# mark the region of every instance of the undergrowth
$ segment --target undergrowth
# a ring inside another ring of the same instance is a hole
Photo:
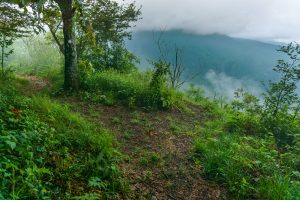
[[[117,71],[113,70],[104,71],[96,72],[87,77],[83,84],[86,90],[83,94],[84,98],[97,102],[102,102],[107,104],[112,105],[120,103],[131,107],[135,106],[153,109],[168,109],[174,107],[179,107],[182,103],[182,94],[170,88],[165,84],[163,84],[159,87],[155,87],[151,85],[151,77],[144,74],[138,72],[134,72],[127,74],[121,73]]]
[[[201,131],[194,143],[194,155],[195,161],[203,167],[203,171],[207,178],[216,181],[221,184],[226,184],[234,199],[266,199],[279,200],[283,199],[290,200],[300,200],[300,175],[299,171],[300,161],[300,152],[296,145],[287,150],[283,150],[279,148],[275,138],[271,132],[262,134],[263,126],[259,119],[258,115],[250,114],[246,112],[235,112],[228,104],[226,108],[221,108],[214,103],[209,103],[212,105],[208,106],[209,119]]]
[[[121,177],[117,165],[120,155],[114,147],[114,139],[107,130],[97,128],[92,124],[81,117],[77,114],[71,112],[68,107],[51,101],[49,98],[40,96],[26,97],[20,95],[13,85],[6,81],[0,83],[0,186],[0,199],[69,199],[75,197],[81,199],[89,195],[95,196],[98,198],[105,198],[115,196],[117,193],[126,195],[126,183]]]

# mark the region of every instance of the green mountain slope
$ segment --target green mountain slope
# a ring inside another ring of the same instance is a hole
[[[276,61],[282,57],[278,51],[279,45],[251,40],[233,38],[223,35],[216,34],[206,35],[197,35],[190,33],[186,33],[182,31],[175,30],[165,32],[162,38],[165,43],[167,43],[170,49],[169,57],[170,61],[174,60],[175,55],[174,51],[175,45],[183,50],[182,61],[186,67],[185,75],[188,76],[197,73],[201,74],[191,82],[205,86],[218,91],[218,84],[216,79],[228,78],[231,85],[235,86],[241,86],[250,88],[252,84],[260,85],[259,81],[273,79],[275,78],[275,74],[271,69],[276,65]],[[154,41],[160,36],[160,32],[143,31],[141,32],[135,32],[132,40],[127,42],[127,47],[136,55],[141,58],[141,67],[150,67],[148,60],[159,58],[158,48]],[[219,90],[225,90],[220,87]]]

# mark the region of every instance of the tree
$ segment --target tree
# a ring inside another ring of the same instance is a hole
[[[0,4],[0,35],[1,57],[1,66],[2,76],[6,75],[5,74],[4,63],[5,65],[5,60],[9,55],[13,53],[13,49],[9,47],[13,44],[13,43],[16,38],[27,36],[30,32],[30,28],[33,22],[31,16],[30,16],[23,12],[19,9],[7,3],[3,2],[1,3]]]
[[[197,73],[191,76],[188,76],[184,77],[184,73],[186,69],[186,67],[183,63],[182,61],[183,57],[183,49],[179,48],[176,44],[175,42],[174,47],[174,51],[171,47],[170,43],[169,43],[163,39],[163,36],[165,32],[164,30],[160,31],[159,35],[156,37],[153,32],[153,36],[154,40],[159,52],[159,61],[160,65],[164,65],[169,68],[168,73],[168,77],[170,84],[173,89],[178,89],[187,82],[192,80],[197,77],[200,73]],[[170,57],[175,56],[172,58]]]
[[[78,57],[81,57],[84,51],[96,53],[102,51],[103,49],[109,52],[109,48],[100,47],[101,41],[106,41],[106,47],[111,47],[111,42],[122,42],[124,37],[128,37],[132,34],[125,30],[130,27],[130,21],[136,21],[140,11],[135,8],[134,4],[130,4],[127,6],[120,5],[112,0],[102,0],[98,1],[94,0],[7,0],[6,2],[12,5],[17,4],[27,10],[26,7],[31,6],[32,10],[32,14],[35,18],[35,22],[37,22],[42,26],[47,25],[52,35],[60,50],[64,55],[65,59],[64,74],[64,88],[67,90],[77,90],[79,86]],[[85,43],[87,39],[91,41],[95,38],[95,45],[91,47],[91,43]],[[58,32],[62,27],[63,42],[60,38]],[[79,37],[79,42],[77,43],[76,38]],[[77,53],[77,47],[79,50]]]
[[[300,48],[299,44],[295,43],[291,43],[286,46],[281,47],[279,51],[283,52],[289,57],[288,61],[283,60],[279,60],[277,65],[273,70],[280,74],[280,78],[278,82],[269,81],[269,86],[265,94],[265,101],[266,111],[272,115],[276,116],[278,112],[288,111],[287,112],[295,111],[295,105],[297,109],[299,103],[299,99],[298,95],[296,91],[298,82],[300,78]]]
[[[13,53],[13,49],[8,50],[10,51],[5,51],[7,48],[13,44],[13,38],[7,38],[7,35],[3,34],[2,33],[0,37],[1,53],[1,73],[3,78],[5,75],[4,63],[5,59],[6,58],[11,54]]]
[[[26,6],[31,6],[33,15],[35,18],[35,22],[42,22],[40,13],[41,14],[45,6],[49,5],[53,5],[54,1],[57,4],[60,11],[60,17],[63,23],[64,47],[65,62],[64,73],[64,88],[67,90],[77,90],[79,87],[79,79],[77,63],[76,42],[74,26],[74,17],[77,10],[81,6],[81,1],[77,0],[18,0],[7,0],[6,3],[9,3],[11,6],[15,6],[17,3],[19,6],[24,8],[24,10],[28,12]],[[14,20],[14,17],[9,19]]]
[[[282,47],[278,50],[282,52],[288,56],[289,60],[279,60],[274,70],[280,74],[280,79],[276,82],[269,81],[269,87],[264,95],[265,107],[263,113],[263,123],[267,132],[272,132],[276,139],[279,146],[283,147],[291,144],[295,141],[295,137],[300,134],[299,120],[300,100],[296,90],[297,89],[297,85],[300,79],[300,45],[296,43],[291,43],[286,46]]]
[[[65,65],[64,72],[64,88],[68,90],[73,89],[77,90],[79,87],[79,76],[77,62],[76,41],[74,29],[74,20],[73,20],[77,7],[73,0],[54,0],[58,5],[60,9],[62,17],[63,24],[64,46]]]
[[[127,50],[124,46],[124,39],[131,39],[131,32],[127,30],[130,28],[132,23],[138,20],[141,13],[139,8],[136,7],[134,3],[126,4],[120,4],[111,0],[85,0],[81,15],[79,15],[77,20],[78,26],[78,36],[79,40],[78,47],[78,55],[80,59],[87,59],[92,62],[96,69],[113,68],[123,71],[127,71],[135,66],[133,62],[137,61],[136,57]]]
[[[134,3],[126,4],[118,4],[117,2],[110,0],[101,0],[97,1],[93,0],[86,0],[81,1],[81,5],[74,17],[75,25],[75,32],[77,40],[77,54],[78,60],[88,61],[91,62],[96,69],[115,68],[127,71],[127,69],[135,67],[133,63],[137,61],[136,57],[127,50],[124,46],[124,39],[126,38],[131,39],[131,32],[127,31],[130,26],[131,28],[131,23],[137,20],[140,13],[140,9],[136,8]],[[60,18],[60,12],[58,6],[55,4],[49,4],[44,6],[43,13],[42,22],[47,25],[53,37],[54,41],[58,46],[61,52],[64,53],[63,41],[60,36],[60,30],[62,27],[62,22]],[[123,65],[122,67],[116,66],[119,64]]]

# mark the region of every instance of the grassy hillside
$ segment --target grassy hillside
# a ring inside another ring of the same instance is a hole
[[[60,59],[53,51],[49,56],[49,61],[44,57],[36,60],[34,66],[26,65],[15,68],[18,75],[7,71],[0,79],[0,157],[0,199],[165,199],[236,199],[299,200],[300,132],[300,124],[298,116],[299,109],[288,103],[296,99],[294,91],[295,84],[285,85],[296,78],[271,85],[272,89],[264,101],[242,90],[234,92],[236,97],[233,101],[209,100],[203,93],[203,89],[196,86],[192,86],[179,91],[171,87],[168,70],[162,63],[157,62],[152,70],[144,72],[134,69],[125,72],[115,69],[95,70],[89,62],[79,62],[80,71],[81,89],[76,92],[68,92],[61,89],[63,82],[62,70],[59,64]],[[221,85],[229,85],[230,79],[223,74],[223,80],[211,73],[211,78]],[[276,94],[286,92],[294,96],[282,100],[276,105]],[[51,67],[51,59],[56,59],[55,66]],[[213,41],[222,36],[215,35]],[[295,72],[295,70],[282,70],[286,72]],[[39,51],[32,54],[39,55]]]
[[[81,199],[85,196],[93,195],[96,199],[114,196],[122,190],[122,180],[116,164],[121,157],[114,146],[115,140],[108,130],[89,122],[78,114],[71,111],[68,105],[58,103],[45,96],[40,96],[36,91],[38,84],[34,85],[25,78],[16,78],[8,80],[0,80],[0,184],[0,199],[68,199],[77,197]],[[29,96],[24,95],[23,92],[25,92]],[[47,87],[46,83],[43,87]]]
[[[86,89],[76,94],[54,92],[57,79],[47,79],[35,76],[24,76],[2,81],[0,93],[1,109],[0,122],[1,133],[0,154],[4,156],[0,164],[1,188],[1,198],[8,199],[26,198],[37,199],[108,199],[218,199],[274,199],[299,200],[299,180],[299,143],[296,136],[299,131],[299,121],[286,116],[276,125],[282,132],[291,130],[295,137],[295,142],[284,147],[279,146],[281,139],[269,131],[264,121],[266,117],[256,110],[254,101],[243,101],[225,105],[220,102],[212,102],[202,95],[201,89],[193,87],[183,93],[176,91],[169,93],[155,93],[146,86],[150,83],[149,75],[136,72],[124,76],[116,71],[95,72],[86,79]],[[162,100],[158,94],[175,96],[168,100],[168,107],[154,106],[163,104],[156,100]],[[144,93],[153,96],[151,103],[140,101]],[[234,109],[235,105],[245,108],[244,112]]]
[[[176,30],[163,33],[134,32],[133,41],[125,41],[131,37],[130,27],[139,19],[140,9],[135,3],[118,3],[112,0],[96,1],[37,1],[14,0],[1,3],[0,28],[1,61],[0,74],[0,200],[167,200],[300,200],[300,95],[299,91],[300,73],[300,44],[293,42],[280,47],[275,44],[229,37],[222,35],[197,35]],[[266,81],[263,88],[260,81]]]

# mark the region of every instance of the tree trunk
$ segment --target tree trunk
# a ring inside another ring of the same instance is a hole
[[[1,48],[2,49],[1,54],[1,63],[2,75],[4,78],[4,55],[5,51],[4,53],[5,49],[5,39],[6,39],[4,35],[3,34],[3,39],[2,43],[3,41]]]
[[[56,0],[60,8],[62,14],[63,24],[64,46],[65,63],[64,74],[64,89],[69,90],[77,90],[79,87],[79,79],[77,61],[76,44],[76,40],[74,30],[74,25],[73,18],[75,11],[72,4],[73,4],[73,0]]]

